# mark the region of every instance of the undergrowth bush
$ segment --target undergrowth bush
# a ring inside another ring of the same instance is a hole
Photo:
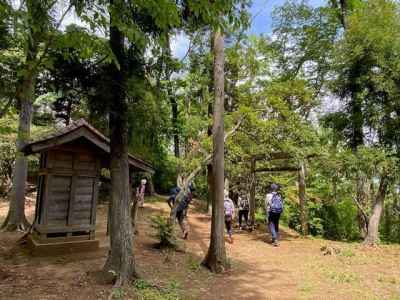
[[[161,248],[176,248],[179,246],[178,243],[174,230],[174,224],[170,223],[168,218],[160,215],[156,216],[151,217],[151,227],[155,229],[155,232],[154,237],[159,241],[158,246]]]
[[[352,241],[359,238],[358,228],[356,223],[357,209],[350,199],[346,199],[336,202],[326,202],[308,201],[307,206],[309,233],[314,236],[320,236],[328,239]],[[300,209],[298,203],[288,202],[285,205],[285,211],[281,220],[291,228],[299,232],[301,228],[300,221]]]
[[[175,300],[184,299],[180,296],[181,292],[181,285],[175,281],[171,281],[168,285],[164,287],[160,287],[156,286],[145,280],[141,279],[135,281],[134,286],[134,292],[137,299],[144,300]]]

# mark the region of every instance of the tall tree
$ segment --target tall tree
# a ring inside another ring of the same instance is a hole
[[[109,31],[110,35],[109,40],[111,49],[115,56],[117,62],[110,65],[110,87],[113,93],[109,108],[110,150],[111,198],[110,251],[104,269],[107,271],[114,271],[117,276],[117,280],[116,285],[122,285],[127,283],[132,279],[135,274],[135,266],[133,250],[133,233],[131,221],[129,175],[128,150],[128,111],[126,94],[128,75],[128,64],[125,46],[125,35],[117,26],[119,19],[118,10],[125,9],[121,2],[110,0],[110,26]]]
[[[212,131],[213,143],[213,166],[212,171],[213,179],[212,198],[213,204],[211,226],[211,236],[209,249],[204,261],[205,265],[214,272],[220,273],[228,267],[226,256],[224,236],[224,118],[224,36],[220,29],[214,32],[213,40],[214,62],[214,89],[215,97],[213,111],[213,127]]]
[[[32,106],[35,99],[35,87],[37,76],[45,60],[51,43],[54,37],[54,30],[57,30],[61,23],[72,6],[71,4],[61,15],[60,19],[55,24],[52,19],[51,13],[58,1],[41,1],[27,0],[15,11],[11,10],[13,4],[9,4],[9,7],[17,21],[14,30],[15,38],[22,36],[22,40],[25,59],[21,67],[20,74],[16,86],[15,98],[18,105],[19,113],[19,122],[16,146],[17,151],[13,174],[13,183],[9,211],[5,221],[1,227],[9,231],[27,229],[28,221],[27,223],[24,210],[25,206],[25,184],[27,176],[27,160],[22,150],[29,141],[32,116]]]

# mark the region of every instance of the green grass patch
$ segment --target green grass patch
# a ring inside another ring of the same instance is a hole
[[[357,275],[353,273],[340,271],[329,270],[325,272],[325,274],[329,279],[335,283],[340,284],[348,284],[355,283],[360,281],[360,279]]]
[[[126,294],[124,290],[122,289],[124,288],[113,288],[111,294],[110,298],[113,299],[124,299],[125,294]]]
[[[307,297],[313,290],[313,286],[312,283],[308,282],[302,282],[300,286],[299,285],[299,290],[301,293],[303,297]]]
[[[351,249],[349,248],[345,248],[347,249],[343,249],[340,254],[341,256],[350,258],[355,256],[355,252]]]
[[[165,287],[156,286],[145,280],[141,279],[134,282],[134,292],[136,299],[143,300],[176,300],[183,299],[182,294],[182,288],[180,283],[175,280],[170,281]]]
[[[189,256],[188,255],[186,263],[187,262],[188,269],[189,269],[193,272],[198,272],[201,268],[201,262],[200,262],[191,256]]]

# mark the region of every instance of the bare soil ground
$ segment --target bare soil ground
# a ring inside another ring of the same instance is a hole
[[[232,268],[222,275],[214,275],[200,265],[208,247],[209,239],[210,217],[200,211],[198,207],[190,209],[189,216],[190,236],[184,243],[185,252],[161,251],[154,247],[157,241],[153,237],[150,216],[169,213],[166,203],[152,198],[139,213],[139,233],[135,239],[135,254],[137,266],[141,279],[129,287],[122,289],[111,289],[111,285],[101,280],[99,273],[106,259],[109,241],[105,234],[107,209],[104,205],[99,205],[97,219],[97,237],[100,241],[100,248],[97,252],[71,254],[52,257],[32,257],[26,248],[15,243],[23,234],[7,233],[0,233],[0,299],[184,299],[327,299],[400,299],[400,246],[382,246],[375,248],[365,248],[357,244],[334,242],[319,239],[301,238],[290,230],[283,228],[283,239],[280,247],[276,248],[267,243],[271,237],[264,232],[264,226],[252,233],[235,231],[233,244],[226,244]],[[320,250],[324,245],[340,250],[340,254],[326,255]],[[0,202],[0,221],[4,219],[7,211],[8,203]],[[27,215],[32,218],[35,203],[31,202],[26,211]]]

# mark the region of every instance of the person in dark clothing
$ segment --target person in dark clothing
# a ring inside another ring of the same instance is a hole
[[[238,198],[238,207],[239,211],[238,216],[239,225],[239,229],[243,229],[242,224],[242,220],[243,218],[245,222],[245,226],[249,225],[248,224],[249,205],[249,202],[248,198],[246,194],[242,193]]]
[[[279,246],[279,221],[281,214],[283,211],[283,200],[280,194],[278,194],[278,186],[275,184],[271,184],[270,191],[266,196],[265,202],[265,206],[268,223],[268,227],[271,233],[272,237],[272,242],[274,246]]]
[[[179,187],[176,187],[172,188],[170,192],[170,196],[168,197],[167,202],[170,208],[172,209],[175,203],[176,197],[179,193],[180,192],[180,188]]]
[[[187,239],[189,231],[188,232],[187,217],[187,213],[189,206],[193,199],[193,195],[192,193],[195,189],[191,186],[190,185],[187,193],[179,203],[177,207],[176,217],[183,234],[183,239]],[[174,203],[175,201],[177,199],[174,199]],[[173,206],[172,204],[171,209]]]

